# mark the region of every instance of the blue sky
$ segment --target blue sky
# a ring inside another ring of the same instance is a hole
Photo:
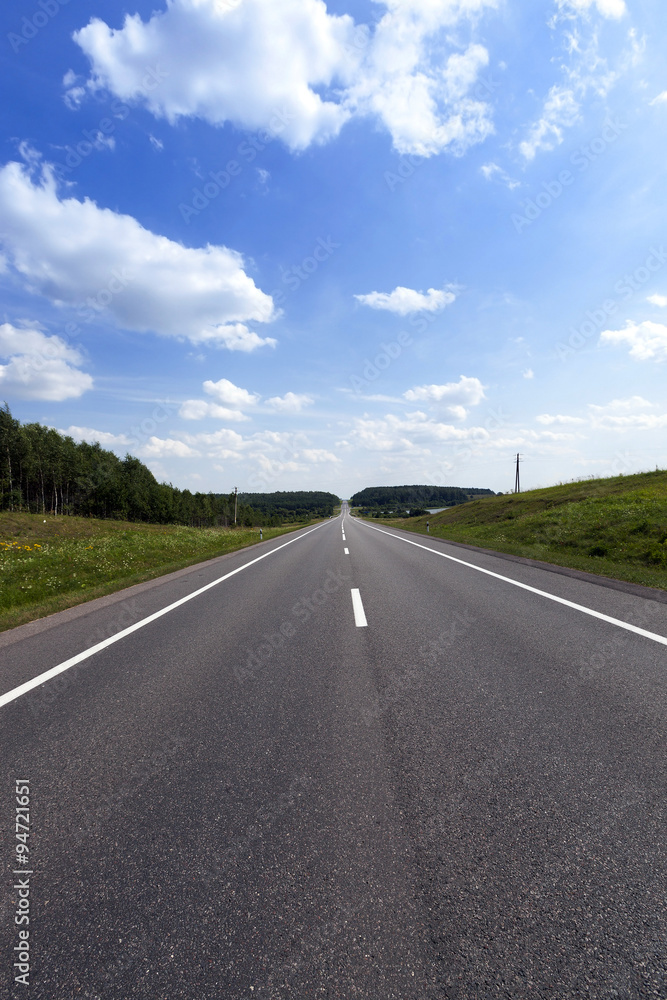
[[[36,421],[144,460],[159,478],[196,491],[327,489],[345,497],[364,486],[412,483],[511,489],[514,454],[521,452],[523,486],[667,467],[665,372],[667,357],[667,256],[665,167],[667,112],[664,13],[660,0],[357,0],[172,0],[168,3],[39,0],[2,9],[3,136],[0,163],[0,394],[21,421]]]

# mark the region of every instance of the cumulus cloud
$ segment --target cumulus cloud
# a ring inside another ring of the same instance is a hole
[[[185,401],[180,407],[179,414],[183,419],[190,420],[200,420],[206,418],[211,418],[234,422],[244,421],[249,419],[243,412],[225,407],[203,400],[190,399]]]
[[[610,330],[603,331],[600,336],[600,342],[616,344],[625,343],[630,345],[630,356],[639,360],[648,360],[663,361],[667,360],[667,326],[656,322],[648,321],[638,323],[628,320],[624,329],[614,331]]]
[[[411,402],[429,402],[444,405],[446,412],[457,419],[463,419],[467,416],[468,408],[479,404],[484,397],[484,387],[479,379],[472,377],[460,376],[459,381],[439,385],[435,384],[419,386],[408,390],[403,394],[405,399]]]
[[[655,294],[647,297],[647,301],[654,305],[662,308],[667,307],[667,296],[662,295],[658,294]]]
[[[304,448],[300,453],[305,461],[315,464],[328,463],[339,463],[340,459],[332,452],[325,449],[318,449]]]
[[[78,397],[94,386],[92,377],[80,369],[83,359],[79,351],[69,345],[59,337],[47,335],[37,329],[24,329],[5,323],[0,326],[0,359],[6,360],[7,364],[0,364],[0,395],[32,400],[45,400],[57,402]]]
[[[245,325],[249,321],[270,322],[276,315],[271,297],[262,292],[245,272],[243,255],[223,246],[210,245],[192,250],[144,228],[133,217],[102,208],[88,199],[60,198],[53,173],[46,166],[36,179],[32,170],[14,162],[0,168],[0,242],[10,263],[29,289],[48,297],[54,304],[81,307],[80,316],[89,322],[99,316],[125,329],[159,334],[248,352],[265,345],[275,346],[275,339],[260,337]]]
[[[267,399],[266,404],[273,410],[277,412],[292,414],[300,413],[306,406],[312,405],[314,401],[312,397],[306,394],[298,394],[291,392],[287,392],[283,397],[278,396]]]
[[[489,439],[489,432],[483,427],[460,428],[434,420],[421,411],[416,411],[401,417],[389,413],[382,419],[373,419],[365,416],[356,420],[353,428],[352,441],[367,450],[394,453],[402,453],[414,455],[429,455],[431,447],[450,442],[481,441]]]
[[[173,457],[182,458],[199,457],[199,452],[182,441],[171,438],[162,439],[151,435],[146,444],[136,451],[140,457],[154,459]]]
[[[439,311],[455,301],[456,295],[452,289],[440,290],[431,288],[425,293],[398,285],[391,293],[375,292],[353,296],[361,303],[375,309],[389,311],[402,316],[423,311],[432,312]]]
[[[261,401],[261,396],[236,385],[224,377],[216,382],[208,380],[203,383],[203,390],[217,401],[213,403],[206,400],[188,400],[181,406],[180,415],[186,419],[196,420],[211,417],[227,420],[238,421],[250,419],[243,411],[254,408]],[[315,401],[310,395],[288,392],[283,396],[269,397],[264,403],[270,411],[288,414],[296,414]]]
[[[196,116],[218,126],[228,121],[242,129],[266,129],[296,151],[333,138],[352,116],[374,116],[388,129],[398,152],[429,156],[448,148],[458,154],[493,131],[488,104],[474,96],[474,86],[489,57],[485,48],[473,40],[455,40],[455,31],[498,3],[491,0],[384,0],[385,12],[373,29],[355,23],[349,15],[331,15],[321,0],[247,0],[234,4],[211,0],[170,0],[165,11],[154,12],[146,22],[137,14],[126,16],[123,26],[115,30],[96,17],[73,36],[91,63],[92,73],[85,87],[90,91],[105,87],[125,101],[143,103],[153,114],[173,122],[184,116]],[[83,88],[71,73],[69,101],[80,104]]]
[[[66,429],[58,429],[59,433],[65,436],[69,436],[78,442],[98,443],[105,448],[120,448],[134,444],[133,440],[124,434],[115,434],[105,431],[101,431],[91,428],[72,425]]]
[[[541,414],[536,417],[536,420],[543,425],[551,425],[555,424],[568,425],[566,424],[573,425],[585,424],[586,422],[583,418],[559,414],[554,415],[546,414]]]
[[[667,103],[667,90],[660,93],[648,103],[652,106],[654,105]]]
[[[667,426],[667,414],[655,412],[658,408],[647,400],[639,396],[634,396],[624,399],[616,399],[602,406],[589,404],[592,426],[599,429],[620,431],[631,430],[654,430]]]
[[[257,403],[260,397],[257,393],[252,393],[247,390],[237,386],[229,380],[223,378],[215,382],[209,379],[203,383],[204,391],[209,395],[213,396],[219,404],[228,405],[240,409],[251,407]]]
[[[350,113],[335,96],[319,93],[341,83],[353,68],[353,22],[350,16],[331,16],[319,0],[284,0],[280,5],[266,0],[245,0],[235,5],[212,0],[172,0],[165,11],[154,12],[146,23],[138,14],[126,16],[123,27],[115,30],[96,17],[73,36],[93,65],[89,89],[105,87],[126,101],[141,101],[155,115],[173,122],[184,116],[196,116],[218,126],[228,121],[244,129],[269,129],[294,149],[303,149],[314,141],[323,141],[337,134]],[[153,87],[146,78],[151,67],[156,75]]]

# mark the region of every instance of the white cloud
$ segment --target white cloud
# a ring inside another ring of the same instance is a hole
[[[660,93],[654,98],[649,102],[651,106],[659,104],[667,103],[667,90]]]
[[[380,419],[372,419],[365,416],[355,421],[352,434],[352,441],[366,450],[413,455],[429,455],[431,446],[439,446],[446,442],[481,441],[489,438],[489,432],[483,427],[461,428],[435,421],[419,410],[402,417],[389,414]]]
[[[78,442],[98,443],[105,448],[118,448],[131,445],[134,441],[126,435],[122,434],[114,434],[110,432],[96,430],[91,428],[72,425],[66,429],[58,429],[58,433],[72,438]]]
[[[572,89],[561,85],[554,85],[550,90],[544,105],[541,117],[534,123],[529,132],[528,138],[521,142],[519,146],[520,151],[527,160],[532,160],[538,151],[549,150],[562,143],[564,129],[571,127],[580,117],[580,106]]]
[[[504,169],[494,162],[490,162],[481,166],[480,170],[486,180],[490,181],[496,179],[503,183],[511,190],[520,186],[520,182],[511,178]]]
[[[314,464],[325,463],[339,463],[340,459],[333,453],[325,449],[312,449],[304,448],[300,453],[305,460]]]
[[[352,116],[371,115],[382,120],[399,152],[429,156],[448,148],[458,154],[493,132],[488,105],[472,95],[472,89],[489,58],[485,47],[455,38],[455,30],[498,4],[495,0],[385,0],[386,11],[373,29],[355,23],[349,15],[331,15],[320,0],[245,0],[241,3],[222,3],[218,0],[170,0],[166,10],[154,13],[146,23],[137,15],[127,16],[122,28],[113,30],[97,17],[73,36],[92,64],[88,90],[107,88],[124,100],[142,102],[154,114],[174,122],[183,116],[196,116],[218,126],[228,121],[243,129],[266,129],[296,150],[331,139]],[[71,102],[75,105],[81,101],[81,87],[73,74],[68,74]]]
[[[142,101],[153,114],[173,122],[184,116],[197,116],[217,126],[229,121],[243,129],[268,129],[295,150],[336,135],[351,113],[336,99],[336,93],[319,95],[351,73],[354,61],[345,51],[353,46],[353,19],[328,15],[325,4],[314,0],[245,0],[237,4],[222,4],[216,0],[172,0],[165,11],[155,12],[147,23],[138,15],[127,15],[122,29],[114,30],[95,17],[73,37],[92,63],[91,89],[106,87],[125,101]],[[146,76],[152,68],[154,72],[153,86]]]
[[[598,25],[591,22],[588,12],[596,2],[598,12],[607,17],[617,17],[626,12],[622,0],[558,0],[558,13],[550,22],[550,27],[556,29],[561,21],[565,22],[563,44],[567,54],[561,65],[561,80],[549,89],[538,119],[529,127],[527,136],[519,145],[519,150],[526,160],[532,161],[538,152],[553,150],[564,141],[564,132],[582,119],[582,105],[589,94],[603,100],[622,72],[638,57],[637,46],[634,34],[630,32],[630,45],[634,54],[620,53],[617,70],[610,69],[605,58],[601,55]]]
[[[201,449],[208,458],[226,459],[238,457],[244,445],[244,439],[241,434],[228,428],[223,428],[215,432],[195,435],[185,434],[180,435],[183,441],[191,447]]]
[[[603,331],[600,336],[600,342],[613,344],[626,343],[630,345],[630,356],[639,360],[649,360],[662,361],[667,360],[667,326],[656,322],[648,321],[638,323],[628,320],[624,329],[615,331],[609,330]]]
[[[239,410],[235,410],[202,400],[191,399],[193,400],[187,400],[180,406],[179,413],[180,417],[187,420],[199,420],[207,418],[211,418],[235,422],[244,421],[249,419],[246,415]]]
[[[259,290],[245,272],[243,256],[229,248],[211,245],[194,250],[145,229],[132,217],[98,207],[93,201],[59,197],[54,177],[47,166],[35,182],[29,170],[16,162],[0,168],[0,241],[12,265],[32,292],[39,292],[58,305],[78,306],[88,321],[100,316],[125,329],[187,339],[197,343],[206,342],[233,350],[250,351],[264,345],[275,346],[275,339],[260,337],[245,326],[246,321],[269,322],[276,316],[271,297]]]
[[[450,289],[440,290],[430,288],[426,293],[399,286],[390,293],[375,292],[353,296],[361,303],[375,309],[389,311],[402,316],[422,311],[434,312],[441,310],[456,300],[456,293]]]
[[[45,400],[57,402],[78,397],[93,387],[93,378],[79,369],[84,360],[80,353],[57,336],[49,336],[36,329],[20,329],[6,322],[0,326],[0,358],[8,362],[0,365],[0,396],[34,400]]]
[[[658,294],[655,294],[647,297],[647,301],[654,305],[662,308],[667,307],[667,296],[662,295]]]
[[[562,424],[576,425],[585,424],[586,422],[584,418],[558,414],[557,415],[541,414],[536,417],[536,420],[543,425]]]
[[[252,393],[247,390],[237,386],[229,380],[223,378],[216,382],[208,380],[203,383],[203,388],[206,393],[214,397],[218,403],[231,406],[240,409],[254,406],[260,398],[258,394]]]
[[[211,417],[225,420],[238,421],[248,420],[250,418],[242,411],[256,407],[262,397],[236,385],[224,377],[216,382],[208,380],[203,383],[203,390],[215,399],[215,404],[204,400],[186,400],[180,408],[180,416],[186,419],[195,420]],[[307,406],[312,405],[314,401],[310,395],[288,392],[283,396],[270,397],[265,402],[266,407],[274,412],[289,414],[298,414]]]
[[[292,392],[287,392],[283,397],[272,397],[266,400],[266,404],[272,409],[277,412],[292,414],[296,414],[301,412],[305,406],[312,405],[314,401],[313,398],[305,394],[296,394]]]
[[[487,49],[473,42],[463,51],[447,51],[442,29],[453,22],[449,15],[457,8],[456,15],[463,16],[461,6],[441,0],[429,4],[401,3],[389,0],[389,10],[378,24],[374,37],[354,84],[350,87],[348,99],[358,113],[368,113],[380,117],[392,136],[397,152],[428,157],[447,149],[461,155],[468,147],[485,139],[494,131],[488,104],[472,96],[473,87],[489,60]]]
[[[586,13],[595,6],[599,14],[605,17],[615,19],[621,18],[627,11],[624,0],[558,0],[558,4],[559,8],[565,11],[570,10],[577,13]]]
[[[667,426],[667,413],[649,412],[657,410],[656,405],[639,396],[635,396],[625,399],[616,399],[603,406],[589,404],[592,426],[599,429],[620,431],[633,430],[654,430]]]
[[[194,449],[184,442],[170,438],[162,439],[152,436],[144,446],[137,450],[137,454],[143,458],[152,458],[150,459],[173,457],[181,458],[192,457],[199,457],[199,453]]]
[[[521,376],[525,379],[530,380],[534,378],[534,372],[532,369],[528,368],[529,369],[524,370]]]
[[[404,398],[410,402],[427,402],[444,404],[447,413],[457,419],[465,419],[468,407],[478,405],[484,398],[484,387],[480,380],[474,377],[460,376],[459,381],[439,385],[435,384],[419,386],[408,390],[403,394]]]

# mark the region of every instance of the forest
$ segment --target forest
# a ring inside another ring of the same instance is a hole
[[[340,502],[339,498],[332,493],[316,491],[305,491],[287,492],[280,491],[271,493],[238,494],[240,498],[254,510],[261,512],[265,515],[279,517],[284,523],[309,517],[328,517],[333,515],[334,509]]]
[[[450,487],[441,487],[426,485],[409,485],[392,487],[374,487],[366,488],[354,494],[350,499],[350,505],[369,509],[380,508],[392,510],[410,508],[448,507],[463,503],[475,497],[485,495],[494,495],[494,491],[489,489]]]
[[[121,459],[98,443],[78,443],[71,438],[38,423],[22,424],[12,416],[9,406],[0,409],[0,510],[19,511],[49,515],[72,515],[166,524],[178,524],[199,527],[225,526],[234,523],[236,502],[236,523],[242,526],[274,525],[319,516],[325,505],[328,513],[332,512],[332,495],[319,493],[260,494],[256,497],[284,496],[292,499],[284,511],[279,503],[253,507],[246,496],[193,492],[158,482],[151,471],[138,459],[129,455]]]

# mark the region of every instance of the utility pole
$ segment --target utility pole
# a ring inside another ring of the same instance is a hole
[[[519,473],[520,457],[519,453],[517,453],[516,458],[516,465],[515,486],[514,491],[516,494],[520,493],[520,477]]]
[[[234,511],[234,523],[236,526],[237,520],[237,503],[238,487],[234,487],[235,502]]]

